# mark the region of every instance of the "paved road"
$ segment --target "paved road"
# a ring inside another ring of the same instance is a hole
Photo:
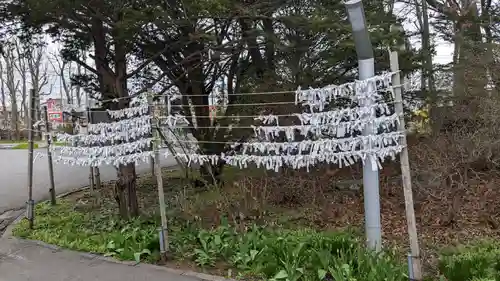
[[[70,251],[46,248],[29,241],[22,241],[15,239],[9,239],[5,238],[0,240],[0,281],[111,281],[201,281],[201,278],[187,276],[189,273],[181,271],[167,271],[161,268],[148,265],[140,264],[136,266],[132,266],[100,260],[90,256],[84,256],[78,253]],[[208,279],[202,278],[205,280],[211,280],[218,281],[224,279]]]
[[[28,150],[0,150],[0,214],[7,210],[23,207],[27,199],[27,180]],[[88,185],[89,168],[69,166],[62,164],[54,164],[55,187],[58,194],[77,189]],[[38,158],[34,163],[34,174],[33,195],[35,200],[42,200],[48,198],[49,181],[47,158]],[[114,167],[110,166],[100,168],[101,177],[102,181],[108,181],[116,178],[116,171]],[[137,166],[137,172],[141,173],[150,172],[150,164],[142,164]],[[175,161],[172,157],[166,160],[162,159],[162,163],[163,167],[175,165]],[[44,153],[45,149],[40,149],[35,152],[40,152]]]

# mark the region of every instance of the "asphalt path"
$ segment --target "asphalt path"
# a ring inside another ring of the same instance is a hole
[[[18,150],[0,149],[0,214],[11,209],[17,209],[23,207],[28,197],[28,150]],[[89,167],[68,166],[61,163],[54,163],[54,173],[56,194],[60,194],[81,188],[89,185]],[[49,185],[48,162],[46,157],[38,157],[34,162],[33,197],[35,201],[45,200],[49,198]],[[111,166],[103,166],[100,170],[101,178],[102,182],[116,179],[116,169]],[[149,164],[143,163],[137,166],[137,173],[140,174],[152,171]],[[163,167],[173,166],[176,164],[174,158],[168,158],[161,161]],[[46,149],[36,149],[35,156],[38,152],[45,153]]]

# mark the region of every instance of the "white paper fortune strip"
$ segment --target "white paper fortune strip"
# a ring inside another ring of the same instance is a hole
[[[112,134],[122,132],[126,132],[135,130],[136,128],[140,128],[147,129],[151,130],[151,119],[152,119],[150,115],[145,115],[143,116],[135,117],[128,119],[121,120],[116,122],[107,123],[103,123],[89,124],[88,129],[89,133],[93,134],[104,135]]]
[[[62,156],[77,157],[88,157],[92,158],[103,157],[121,156],[130,154],[140,152],[151,149],[152,138],[144,138],[132,142],[106,146],[81,147],[61,146],[62,147],[54,146],[50,148],[56,153],[58,153]]]
[[[394,160],[397,154],[401,152],[404,146],[399,145],[381,148],[380,149],[340,152],[341,153],[331,153],[308,155],[290,155],[268,156],[242,155],[231,156],[222,154],[223,155],[178,154],[176,157],[180,158],[190,165],[194,163],[201,165],[207,163],[215,164],[222,160],[226,162],[227,164],[241,168],[247,168],[249,164],[254,164],[258,167],[263,167],[269,170],[280,171],[278,170],[286,165],[295,169],[306,168],[308,171],[310,167],[319,163],[325,163],[337,165],[340,167],[352,165],[357,161],[371,161],[374,170],[381,168],[381,164],[388,156]]]
[[[130,127],[130,129],[122,131],[116,131],[112,133],[101,132],[100,134],[80,134],[72,135],[64,133],[60,133],[55,136],[59,142],[65,142],[70,143],[74,146],[89,146],[99,144],[103,144],[109,142],[113,143],[126,141],[135,140],[141,137],[147,137],[151,135],[151,125],[146,125],[141,127]]]
[[[382,115],[388,115],[392,114],[389,104],[385,103],[379,103],[367,106],[351,108],[343,108],[343,109],[311,113],[298,113],[287,116],[293,116],[297,117],[302,125],[313,125],[338,124],[344,120],[359,120],[372,118],[374,111]],[[189,124],[187,118],[179,114],[173,115],[165,116],[161,123],[171,127],[176,127],[176,125],[180,123],[185,124]],[[254,120],[260,121],[265,125],[270,125],[279,126],[279,118],[284,116],[270,114],[266,115],[261,115],[254,118]]]
[[[117,167],[120,165],[125,165],[131,163],[137,163],[142,162],[147,163],[150,161],[150,157],[154,155],[152,151],[146,151],[127,155],[108,157],[100,157],[94,158],[90,156],[86,157],[76,157],[59,156],[56,154],[54,159],[58,163],[62,163],[66,165],[77,166],[88,166],[97,167],[105,165],[111,165]]]
[[[115,119],[128,118],[134,117],[138,115],[143,115],[148,114],[149,110],[149,105],[147,104],[142,103],[141,105],[118,110],[107,110],[107,112],[110,116],[110,117]]]
[[[373,113],[373,110],[383,115],[388,115],[392,114],[389,105],[386,103],[380,103],[362,107],[346,108],[335,110],[311,113],[298,113],[291,115],[297,117],[302,125],[319,125],[337,123],[347,120],[366,119],[371,117]],[[279,125],[279,116],[271,114],[267,115],[261,115],[253,119],[260,121],[265,125]]]
[[[349,138],[335,139],[307,140],[295,142],[254,142],[236,143],[232,145],[233,148],[240,147],[239,153],[246,155],[254,153],[276,155],[304,154],[305,153],[313,155],[317,154],[342,152],[360,150],[369,150],[383,148],[388,146],[399,145],[400,138],[404,136],[404,132],[391,132],[377,135],[361,136],[353,137]]]
[[[392,76],[394,73],[386,73],[364,80],[357,80],[354,82],[347,83],[340,85],[331,85],[321,88],[303,90],[299,87],[296,92],[295,97],[295,103],[305,106],[309,106],[312,113],[315,110],[323,111],[326,105],[336,99],[343,98],[348,98],[357,102],[365,102],[363,101],[369,98],[373,104],[378,101],[381,97],[378,90],[380,88],[387,89],[391,89]]]
[[[281,126],[251,126],[253,129],[256,137],[263,137],[266,141],[270,141],[284,133],[288,141],[294,140],[297,133],[302,136],[306,136],[310,135],[316,138],[324,137],[326,135],[341,138],[356,132],[360,132],[368,126],[372,125],[376,128],[380,128],[389,130],[395,127],[399,122],[399,117],[396,113],[389,116],[383,116],[371,119],[358,119],[350,121],[317,125],[303,125]]]

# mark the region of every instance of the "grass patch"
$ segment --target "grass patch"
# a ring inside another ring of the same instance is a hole
[[[27,142],[23,142],[25,143],[20,143],[15,146],[12,147],[12,149],[28,149],[29,145]],[[37,143],[33,143],[33,145],[34,149],[40,148],[39,147],[39,145]]]
[[[408,280],[403,266],[397,264],[390,254],[375,255],[364,250],[354,235],[348,233],[320,232],[312,230],[283,230],[254,225],[243,232],[229,225],[224,219],[220,226],[209,229],[202,229],[199,224],[183,221],[170,221],[170,249],[176,261],[195,265],[202,269],[217,268],[228,276],[241,278],[250,277],[268,280],[332,280],[370,280],[377,281]],[[74,250],[97,253],[126,260],[146,261],[153,262],[158,259],[157,219],[139,219],[128,222],[121,221],[111,214],[101,214],[77,211],[70,201],[63,201],[55,208],[44,202],[36,206],[36,230],[30,231],[26,220],[16,226],[13,233],[19,237],[39,240]]]

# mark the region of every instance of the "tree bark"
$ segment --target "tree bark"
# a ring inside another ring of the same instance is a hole
[[[19,86],[19,80],[17,80],[15,76],[16,64],[16,59],[15,52],[13,48],[9,48],[4,51],[3,55],[5,64],[5,82],[8,92],[10,100],[11,107],[10,130],[10,139],[20,140],[19,122],[19,118],[18,101],[17,94]]]
[[[110,64],[106,41],[107,43],[105,30],[103,22],[98,17],[94,17],[92,23],[92,30],[94,38],[94,49],[95,63],[101,92],[104,99],[110,99],[124,97],[128,96],[127,85],[127,69],[125,44],[121,42],[119,34],[115,34],[114,47],[114,56]],[[115,198],[119,207],[120,216],[124,219],[138,216],[139,212],[138,201],[136,191],[136,178],[135,163],[118,165],[117,176],[118,180],[115,187]],[[129,106],[130,101],[126,99],[122,99],[118,102],[107,102],[103,104],[107,109],[116,110],[126,108]]]
[[[2,128],[3,130],[8,131],[8,125],[9,127],[8,120],[9,122],[8,112],[6,104],[5,82],[4,73],[4,69],[3,62],[0,61],[0,90],[2,102],[1,101],[2,109],[2,117],[3,115]]]
[[[115,199],[118,205],[120,217],[123,219],[126,219],[139,216],[139,209],[136,191],[136,180],[137,180],[134,163],[124,165],[120,165],[117,170],[117,174],[118,180],[115,185]]]

